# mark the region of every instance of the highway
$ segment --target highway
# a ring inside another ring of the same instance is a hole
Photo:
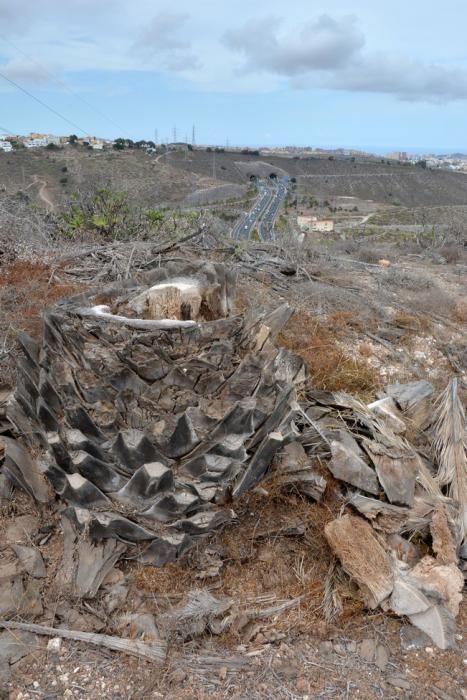
[[[232,230],[231,237],[237,239],[248,240],[251,236],[252,231],[256,228],[258,230],[260,237],[266,240],[272,239],[274,223],[287,192],[288,178],[284,177],[276,182],[272,180],[260,180],[257,185],[258,196],[249,212],[244,212],[237,223]]]
[[[288,183],[288,178],[285,177],[278,180],[275,189],[273,198],[269,206],[263,216],[260,223],[259,230],[261,238],[265,240],[272,240],[274,237],[274,224],[287,193]]]

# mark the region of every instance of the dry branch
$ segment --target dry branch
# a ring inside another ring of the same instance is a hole
[[[35,624],[0,620],[0,627],[7,629],[15,629],[30,632],[41,635],[69,639],[107,648],[111,650],[146,659],[153,662],[162,663],[166,660],[167,646],[164,641],[155,642],[150,645],[136,640],[119,638],[108,635],[93,633],[89,633],[75,630],[59,629]]]

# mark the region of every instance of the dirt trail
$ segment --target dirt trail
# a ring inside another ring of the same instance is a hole
[[[35,175],[33,177],[33,182],[28,185],[23,189],[27,190],[35,185],[40,185],[38,192],[38,196],[41,200],[46,205],[48,209],[54,211],[56,206],[54,202],[50,198],[46,191],[48,186],[47,181]]]
[[[55,204],[50,198],[46,191],[47,189],[47,181],[37,178],[35,183],[40,183],[41,185],[38,192],[39,197],[50,210],[55,210]]]

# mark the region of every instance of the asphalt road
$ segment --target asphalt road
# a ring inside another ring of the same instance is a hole
[[[274,196],[269,206],[265,212],[260,223],[259,231],[262,239],[267,240],[272,240],[274,236],[274,224],[287,193],[288,182],[288,178],[285,177],[277,181],[277,185],[274,192]]]
[[[287,192],[287,188],[288,178],[283,178],[275,182],[261,180],[258,184],[258,196],[249,212],[245,212],[234,227],[231,234],[232,238],[246,240],[250,238],[253,230],[257,228],[261,237],[265,239],[271,239],[275,220]]]

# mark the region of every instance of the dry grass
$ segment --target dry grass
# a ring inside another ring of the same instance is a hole
[[[41,330],[41,314],[44,309],[61,299],[70,296],[84,290],[87,285],[63,283],[54,279],[54,271],[51,266],[44,263],[17,260],[13,263],[1,267],[0,282],[0,357],[2,361],[0,367],[0,385],[13,385],[15,359],[14,354],[14,342],[15,334],[19,331],[24,331],[34,337],[39,337]]]
[[[179,598],[193,587],[194,583],[192,569],[185,566],[186,561],[179,564],[167,564],[163,567],[159,568],[139,565],[131,565],[129,569],[134,580],[138,587],[159,597],[175,598]]]
[[[380,386],[380,379],[377,371],[368,364],[366,360],[350,357],[343,348],[349,330],[357,330],[361,328],[361,320],[350,312],[338,312],[328,317],[327,321],[318,320],[299,310],[289,322],[280,337],[280,342],[287,348],[301,357],[308,368],[310,384],[315,388],[333,391],[346,391],[363,399],[372,398]]]
[[[453,315],[453,319],[461,323],[467,323],[467,300],[461,300],[456,303]]]
[[[300,605],[281,614],[272,625],[274,629],[295,636],[300,633],[315,633],[325,627],[323,603],[325,582],[332,556],[324,534],[325,525],[338,516],[341,504],[335,496],[332,476],[324,503],[315,503],[297,494],[285,492],[275,474],[261,483],[267,493],[247,492],[234,505],[240,525],[226,527],[211,538],[209,546],[219,552],[223,565],[217,577],[203,581],[196,577],[202,566],[200,562],[207,543],[202,541],[199,550],[192,550],[177,565],[167,565],[160,569],[129,564],[128,569],[137,586],[145,591],[149,599],[153,598],[158,607],[165,604],[172,606],[180,604],[186,593],[193,588],[208,587],[217,598],[232,597],[236,609],[268,608],[276,602],[300,597]],[[344,604],[341,621],[349,619],[362,612],[362,603],[348,594],[346,582],[342,589]],[[243,632],[235,630],[235,626],[222,635],[222,643],[233,648],[241,641]],[[303,530],[303,535],[290,536],[286,530],[299,524]],[[259,604],[254,600],[260,596],[269,596],[272,603]],[[272,621],[264,620],[264,627],[268,627]]]
[[[23,330],[36,337],[40,331],[40,315],[43,310],[60,299],[83,291],[86,285],[63,283],[54,281],[52,268],[48,265],[43,263],[34,263],[20,260],[2,267],[0,281],[1,319],[2,325],[9,324],[16,330]]]
[[[397,310],[392,317],[392,324],[407,332],[424,333],[428,333],[432,331],[432,323],[428,317],[411,314],[403,310]]]
[[[374,351],[373,346],[369,343],[365,342],[361,342],[358,348],[358,350],[359,354],[363,357],[367,358],[371,357],[374,353]]]

